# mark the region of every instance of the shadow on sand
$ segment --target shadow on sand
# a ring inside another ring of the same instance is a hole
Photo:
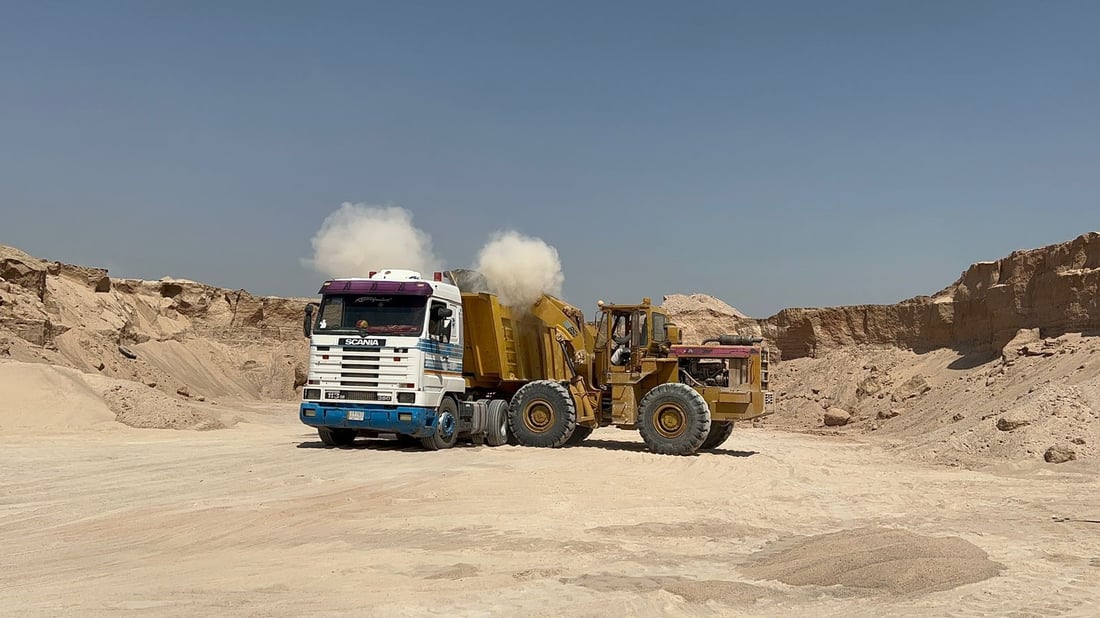
[[[953,370],[967,370],[975,368],[1000,358],[1000,353],[994,352],[975,352],[973,353],[965,353],[961,356],[950,363],[947,367]]]
[[[328,446],[317,440],[300,442],[296,448],[303,449],[362,450],[378,451],[420,453],[429,452],[421,446],[418,440],[361,439],[348,446]],[[622,442],[607,440],[597,440],[589,439],[579,444],[562,447],[567,449],[582,448],[594,448],[613,451],[638,452],[649,452],[645,444],[637,442]],[[755,451],[742,451],[717,448],[713,449],[700,450],[697,454],[719,455],[733,457],[749,457],[759,453]],[[454,448],[467,448],[477,446],[468,442],[459,442]]]
[[[606,440],[588,439],[579,444],[567,447],[565,448],[597,448],[607,450],[637,452],[650,452],[644,443],[634,442],[622,442]],[[757,451],[746,451],[730,450],[722,448],[701,450],[696,454],[721,455],[735,457],[749,457],[757,454]]]
[[[300,442],[296,448],[305,449],[359,450],[408,452],[425,452],[419,441],[369,438],[361,438],[354,441],[351,445],[341,446],[328,446],[318,440]],[[460,442],[454,448],[459,448],[472,445]]]

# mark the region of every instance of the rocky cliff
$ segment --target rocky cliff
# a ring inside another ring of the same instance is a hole
[[[294,399],[296,387],[304,381],[306,343],[301,333],[301,316],[306,300],[255,296],[243,290],[228,290],[186,280],[166,279],[151,281],[110,278],[106,270],[40,260],[12,247],[0,246],[0,357],[55,364],[112,377],[140,382],[174,396]]]
[[[966,270],[957,281],[932,297],[917,297],[892,305],[865,305],[822,308],[788,308],[765,320],[753,320],[730,314],[726,322],[727,332],[744,331],[767,336],[785,359],[821,356],[825,351],[856,345],[889,345],[921,352],[946,347],[966,353],[990,353],[998,351],[1022,329],[1038,329],[1043,338],[1068,333],[1100,333],[1100,233],[1092,232],[1067,242],[1031,250],[1018,251],[1000,260],[975,264]],[[685,332],[721,328],[702,319],[697,307],[674,303],[670,310],[674,320],[686,327]]]

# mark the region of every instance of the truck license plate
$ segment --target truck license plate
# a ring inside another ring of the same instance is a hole
[[[349,410],[347,417],[349,421],[364,421],[364,411],[360,410]]]

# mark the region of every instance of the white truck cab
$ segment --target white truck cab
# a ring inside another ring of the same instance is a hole
[[[443,281],[442,273],[436,273],[432,280],[424,280],[418,271],[392,269],[371,273],[369,277],[326,280],[320,289],[321,299],[316,315],[307,307],[305,331],[310,340],[308,375],[300,408],[300,421],[317,429],[325,444],[349,444],[356,436],[389,433],[425,438],[439,434],[444,438],[457,431],[457,411],[450,413],[466,388],[462,373],[462,299],[457,285]],[[443,401],[449,395],[456,403],[453,407]]]

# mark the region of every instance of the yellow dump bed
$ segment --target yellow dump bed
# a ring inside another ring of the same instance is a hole
[[[573,377],[559,337],[569,343],[583,328],[583,320],[568,316],[569,305],[545,295],[528,310],[519,310],[501,304],[497,296],[487,293],[462,293],[464,340],[463,370],[468,388],[512,392],[528,381],[544,379],[565,381]]]

